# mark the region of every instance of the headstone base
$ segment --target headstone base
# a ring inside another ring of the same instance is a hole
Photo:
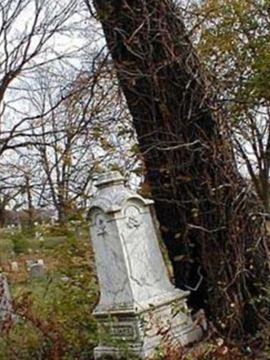
[[[159,346],[166,346],[178,348],[197,341],[201,338],[202,334],[201,328],[193,324],[186,305],[186,298],[181,291],[177,291],[167,299],[153,299],[153,305],[149,304],[147,309],[140,310],[138,309],[124,309],[114,310],[106,313],[97,309],[94,314],[98,322],[100,334],[100,345],[94,349],[94,356],[95,360],[102,359],[127,359],[134,355],[141,359],[147,359],[152,357]]]

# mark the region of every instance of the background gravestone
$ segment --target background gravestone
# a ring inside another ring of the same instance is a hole
[[[25,264],[26,264],[27,271],[29,271],[31,266],[36,262],[33,260],[26,260]]]
[[[45,267],[44,260],[43,259],[39,259],[38,258],[37,263],[43,266],[44,267]]]
[[[12,273],[13,272],[18,272],[19,270],[19,266],[17,261],[12,261],[10,265]]]
[[[29,270],[30,278],[39,278],[44,276],[45,275],[44,266],[43,264],[37,262],[30,264]]]

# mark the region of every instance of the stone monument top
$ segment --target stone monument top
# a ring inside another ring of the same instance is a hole
[[[125,202],[132,199],[137,202],[144,206],[148,206],[153,204],[153,200],[145,199],[141,196],[137,194],[130,189],[125,186],[125,180],[123,176],[117,171],[110,171],[112,172],[104,173],[100,174],[95,185],[98,190],[94,198],[91,203],[90,212],[94,208],[99,208],[106,213],[111,213],[115,212],[120,211],[123,206]]]
[[[96,185],[98,188],[105,187],[109,187],[113,185],[124,184],[125,179],[124,178],[118,171],[111,171],[109,172],[101,173],[98,177],[96,184]]]

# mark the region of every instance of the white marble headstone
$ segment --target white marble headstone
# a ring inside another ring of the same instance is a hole
[[[179,344],[184,345],[197,339],[201,331],[193,325],[186,306],[186,293],[176,288],[170,283],[158,243],[157,234],[151,215],[150,207],[154,201],[145,199],[133,192],[125,186],[123,178],[117,171],[100,175],[97,183],[98,191],[91,204],[89,212],[90,222],[90,235],[93,245],[100,290],[100,297],[99,302],[94,313],[101,327],[106,327],[113,337],[117,339],[129,338],[128,347],[137,355],[142,358],[153,354],[154,349],[162,342],[157,325],[171,327],[171,336],[178,338]],[[97,359],[105,355],[118,356],[121,350],[102,342],[95,352],[95,358]],[[172,312],[176,305],[182,309],[177,316]],[[114,317],[114,324],[110,323]]]

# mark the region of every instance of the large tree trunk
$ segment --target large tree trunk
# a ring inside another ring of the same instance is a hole
[[[244,333],[255,331],[262,319],[266,319],[268,315],[264,304],[252,304],[252,299],[259,294],[264,295],[260,284],[268,279],[269,269],[267,242],[262,221],[253,211],[253,200],[237,170],[230,143],[226,138],[224,128],[212,111],[214,103],[200,65],[179,15],[171,0],[95,0],[95,4],[118,75],[120,85],[126,97],[146,165],[146,178],[150,183],[157,213],[163,235],[174,270],[175,282],[178,287],[191,289],[190,304],[193,308],[204,307],[217,324],[231,334],[240,336]]]

